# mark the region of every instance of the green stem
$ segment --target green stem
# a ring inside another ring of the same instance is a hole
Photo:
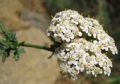
[[[34,48],[47,50],[48,51],[52,51],[52,49],[46,46],[42,45],[37,45],[28,43],[22,42],[18,44],[20,45],[18,46],[29,47]]]

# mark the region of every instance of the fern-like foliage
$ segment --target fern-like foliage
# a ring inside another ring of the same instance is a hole
[[[7,30],[2,22],[0,22],[0,56],[2,56],[2,61],[5,62],[6,58],[10,56],[10,54],[13,54],[14,55],[14,59],[17,60],[19,59],[21,53],[23,53],[24,49],[19,46],[19,43],[16,37],[16,33],[15,32],[11,32]]]

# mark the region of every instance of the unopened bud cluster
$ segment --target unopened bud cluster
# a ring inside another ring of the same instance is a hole
[[[67,10],[65,11],[64,11],[57,13],[51,22],[50,27],[48,30],[48,36],[54,39],[55,40],[59,38],[61,43],[61,45],[56,51],[58,58],[61,72],[69,76],[74,79],[76,79],[78,75],[82,72],[86,72],[87,74],[91,74],[95,76],[95,77],[99,74],[104,74],[109,76],[111,72],[112,63],[110,59],[107,56],[108,52],[111,52],[112,54],[116,54],[118,53],[117,49],[115,45],[114,39],[107,34],[103,29],[102,25],[100,25],[98,21],[92,18],[84,17],[77,12],[72,10]]]

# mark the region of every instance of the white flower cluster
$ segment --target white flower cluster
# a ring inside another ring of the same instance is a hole
[[[68,73],[72,78],[76,78],[79,73],[85,71],[86,71],[87,74],[91,74],[95,76],[96,78],[97,74],[101,74],[105,73],[104,74],[109,76],[111,72],[110,66],[111,67],[112,67],[112,63],[110,59],[105,55],[107,54],[102,53],[99,45],[96,44],[88,41],[84,39],[80,38],[81,39],[75,39],[73,42],[65,44],[64,45],[58,52],[58,57],[60,64],[61,71],[65,72],[63,73]]]
[[[94,19],[86,17],[84,17],[77,12],[72,10],[65,10],[67,11],[63,11],[56,14],[54,18],[53,18],[49,29],[48,30],[48,36],[49,36],[55,39],[59,37],[62,42],[60,48],[59,47],[56,51],[58,58],[61,71],[67,75],[68,75],[75,80],[80,73],[81,72],[86,72],[87,74],[91,74],[95,76],[95,77],[99,74],[104,74],[109,76],[111,72],[112,63],[110,59],[108,58],[106,53],[111,52],[112,54],[116,54],[118,53],[117,49],[115,45],[114,39],[107,34],[103,29],[102,25],[100,25],[98,21]]]
[[[79,15],[78,12],[70,10],[66,11],[65,11],[57,13],[53,19],[52,19],[50,27],[48,31],[48,36],[50,36],[56,38],[58,37],[61,38],[62,41],[70,42],[71,40],[78,36],[82,36],[82,34],[79,30],[77,25],[80,25],[78,24],[80,19],[80,21],[83,21],[84,20],[83,16]]]

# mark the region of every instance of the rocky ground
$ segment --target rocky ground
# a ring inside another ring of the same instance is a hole
[[[51,59],[47,59],[48,56],[50,56],[51,52],[46,51],[42,50],[35,49],[29,48],[25,48],[26,52],[21,56],[19,61],[17,61],[17,62],[12,59],[12,57],[7,59],[5,63],[0,62],[0,67],[1,65],[0,72],[0,84],[54,84],[55,81],[59,74],[59,70],[57,64],[56,58],[54,57]],[[43,31],[42,33],[39,29],[33,28],[32,28],[25,30],[21,30],[17,31],[17,35],[20,40],[24,40],[28,41],[32,43],[39,44],[44,44],[42,45],[49,43],[48,38],[44,35]]]

